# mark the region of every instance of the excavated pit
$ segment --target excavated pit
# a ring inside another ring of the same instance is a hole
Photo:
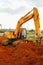
[[[5,38],[1,36],[0,39],[0,65],[43,65],[43,45],[39,46],[35,46],[36,42],[31,40],[29,41],[25,41],[19,40],[16,42],[20,43],[15,46],[14,45],[2,46],[2,42],[3,44],[5,40],[8,40],[6,39]],[[13,44],[15,43],[14,41]],[[42,42],[43,44],[43,41]]]

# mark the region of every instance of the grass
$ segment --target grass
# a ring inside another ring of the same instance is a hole
[[[33,35],[27,35],[27,38],[31,39],[29,38],[35,39],[35,36]]]

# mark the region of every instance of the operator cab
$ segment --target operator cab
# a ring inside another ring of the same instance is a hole
[[[22,28],[21,30],[20,37],[22,39],[26,39],[27,35],[27,33],[26,28]]]

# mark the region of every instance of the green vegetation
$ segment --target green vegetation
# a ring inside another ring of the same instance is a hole
[[[35,39],[35,36],[33,35],[27,35],[27,39]]]
[[[35,30],[27,30],[27,39],[35,39]],[[41,30],[41,35],[43,38],[43,30]]]
[[[35,35],[34,30],[27,30],[27,39],[35,39]]]
[[[35,38],[35,36],[26,36],[29,38]]]

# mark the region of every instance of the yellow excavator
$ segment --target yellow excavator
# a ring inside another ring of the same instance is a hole
[[[35,6],[31,11],[26,14],[25,16],[21,17],[17,24],[16,28],[14,32],[6,32],[4,33],[5,35],[8,39],[8,41],[6,42],[10,43],[16,40],[21,39],[25,39],[26,37],[26,29],[22,29],[22,25],[26,22],[33,18],[35,27],[35,31],[37,38],[37,39],[41,39],[40,32],[40,26],[39,15],[38,10]],[[33,14],[32,12],[33,10]],[[23,35],[23,33],[24,33],[24,34]]]

